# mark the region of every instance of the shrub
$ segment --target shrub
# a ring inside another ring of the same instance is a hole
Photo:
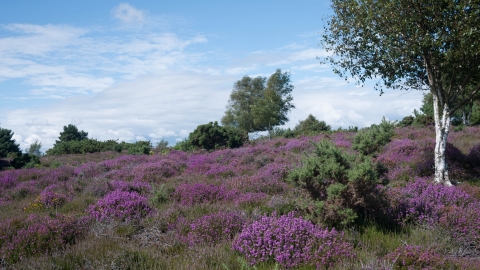
[[[232,240],[242,229],[245,223],[245,218],[239,214],[234,212],[220,212],[203,216],[190,223],[187,235],[179,236],[191,246],[198,244],[214,245],[223,241]]]
[[[110,219],[116,219],[122,221],[129,220],[133,220],[133,221],[141,219],[151,214],[153,210],[147,203],[147,198],[140,195],[136,192],[121,191],[117,190],[107,194],[104,198],[99,200],[96,204],[88,207],[87,211],[91,216],[99,221]]]
[[[38,156],[33,155],[26,153],[19,153],[10,163],[12,167],[16,169],[25,168],[32,168],[36,166],[34,165],[40,164],[40,161]]]
[[[313,199],[317,201],[317,213],[323,221],[332,226],[345,226],[353,222],[360,216],[364,216],[369,212],[375,211],[380,205],[382,200],[379,192],[376,187],[379,181],[380,168],[372,163],[371,159],[357,155],[351,154],[336,146],[330,141],[323,140],[316,145],[315,155],[305,158],[302,166],[291,171],[288,177],[289,181],[307,190]]]
[[[454,269],[452,268],[447,268],[447,259],[432,251],[426,250],[418,246],[414,246],[406,245],[398,248],[394,251],[386,256],[387,259],[394,261],[394,269]]]
[[[467,204],[458,206],[454,204],[448,206],[442,209],[440,218],[438,222],[439,226],[447,232],[455,242],[465,250],[473,250],[472,254],[477,256],[480,252],[480,201],[476,201]]]
[[[405,224],[409,222],[426,222],[431,225],[437,224],[445,209],[455,206],[463,207],[472,200],[470,195],[458,188],[439,185],[421,178],[417,178],[416,181],[409,183],[403,188],[395,188],[389,191],[389,197],[391,202],[392,212],[396,218],[401,224]]]
[[[2,128],[0,128],[0,158],[5,158],[10,153],[21,154],[20,147],[19,149],[19,144],[16,144],[14,139],[13,138],[13,134],[14,134],[11,130]]]
[[[245,141],[247,141],[247,136],[239,130],[232,127],[227,127],[219,126],[217,122],[211,123],[203,125],[199,125],[189,136],[189,140],[192,146],[204,149],[209,150],[219,149],[225,147],[230,148],[234,148],[242,146]]]
[[[208,202],[213,202],[232,199],[237,195],[237,191],[233,190],[229,190],[223,186],[215,186],[217,185],[199,183],[191,184],[185,183],[187,184],[180,184],[175,190],[172,195],[172,198],[178,202],[184,205],[191,205]]]
[[[325,121],[320,121],[316,119],[313,115],[309,114],[307,118],[305,120],[301,121],[295,126],[294,131],[298,134],[315,134],[324,131],[329,131],[331,130],[331,126],[326,124]]]
[[[480,175],[480,144],[477,144],[471,148],[469,154],[467,155],[466,160],[471,169],[473,169],[477,175]]]
[[[365,128],[359,131],[354,138],[352,145],[353,149],[364,155],[370,155],[380,150],[380,148],[389,142],[391,138],[394,134],[395,123],[386,121],[384,117],[379,125],[373,124],[369,128]]]
[[[152,147],[151,143],[148,141],[140,141],[133,143],[128,143],[124,142],[118,143],[114,140],[100,141],[93,139],[82,139],[84,140],[61,141],[57,141],[53,148],[46,151],[47,156],[48,155],[80,154],[113,151],[119,152],[126,151],[130,154],[136,155],[149,154]]]
[[[149,193],[151,189],[151,185],[149,183],[137,181],[132,182],[128,182],[119,180],[115,180],[109,183],[112,190],[122,191],[131,192],[136,192],[140,194],[145,194]]]
[[[345,241],[343,233],[339,233],[334,229],[330,230],[321,228],[304,219],[294,217],[293,213],[278,218],[274,216],[263,216],[258,220],[243,229],[240,234],[236,237],[232,244],[233,249],[245,255],[247,259],[252,265],[264,261],[273,261],[277,262],[283,266],[289,268],[309,264],[316,264],[317,268],[328,268],[332,266],[341,259],[350,258],[354,256],[352,252],[352,247],[349,243]]]
[[[399,127],[407,127],[412,125],[414,121],[414,117],[412,116],[407,116],[403,118],[398,124]]]
[[[31,215],[25,219],[18,219],[4,220],[0,225],[0,252],[9,263],[16,263],[20,258],[35,255],[41,253],[54,251],[76,243],[78,239],[87,232],[89,220],[85,218],[76,218],[72,216],[58,215],[52,218],[48,216]]]

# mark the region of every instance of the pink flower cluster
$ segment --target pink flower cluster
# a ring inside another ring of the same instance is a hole
[[[252,265],[259,262],[273,260],[285,267],[294,267],[309,264],[316,264],[318,268],[327,268],[332,266],[341,259],[353,258],[352,245],[345,240],[343,233],[340,233],[335,230],[323,229],[291,213],[280,217],[270,216],[263,216],[258,220],[243,229],[241,233],[235,238],[232,245],[233,249],[245,255],[247,259]]]
[[[183,240],[191,246],[198,244],[202,244],[213,245],[225,241],[232,240],[242,229],[245,223],[245,218],[238,213],[234,212],[218,212],[201,217],[191,222],[187,230],[182,233],[189,232],[185,235],[179,235]]]
[[[53,218],[47,216],[31,215],[24,220],[13,219],[5,220],[0,223],[0,253],[9,263],[14,263],[22,257],[53,251],[66,246],[68,244],[75,244],[77,240],[85,234],[88,228],[89,220],[84,218],[76,218],[73,216],[58,215]]]
[[[233,201],[237,205],[245,205],[260,202],[268,196],[264,193],[242,193],[236,189],[229,189],[224,186],[217,186],[212,184],[196,183],[191,184],[189,183],[179,184],[172,195],[172,199],[183,205],[193,205],[203,203],[211,203],[223,201],[228,202]]]
[[[153,213],[153,209],[147,204],[147,198],[141,195],[136,192],[132,192],[116,190],[108,194],[103,198],[98,201],[95,205],[91,205],[87,210],[87,211],[91,217],[99,221],[113,219],[124,221],[127,220],[139,220]]]

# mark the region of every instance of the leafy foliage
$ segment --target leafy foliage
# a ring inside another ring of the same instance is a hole
[[[325,121],[320,121],[316,119],[313,115],[309,114],[307,118],[305,120],[301,121],[295,126],[294,131],[298,134],[313,134],[318,133],[324,131],[329,131],[331,130],[331,126],[326,124]]]
[[[375,87],[383,93],[384,88],[403,89],[429,89],[433,96],[435,126],[437,130],[436,134],[435,181],[450,185],[444,152],[449,131],[451,116],[465,105],[480,98],[480,32],[477,28],[480,23],[480,1],[457,1],[443,0],[433,3],[429,0],[412,1],[408,0],[391,1],[387,0],[332,0],[332,7],[334,14],[327,22],[321,42],[325,49],[334,52],[325,59],[334,66],[334,71],[341,76],[354,78],[359,84],[363,84],[366,80],[380,78]]]
[[[123,142],[119,143],[113,140],[101,141],[94,139],[86,139],[85,140],[75,141],[57,142],[52,149],[47,150],[46,154],[49,155],[77,154],[94,153],[98,152],[113,151],[121,152],[125,150],[130,154],[139,155],[145,154],[149,154],[152,147],[150,141],[140,141],[133,143],[129,143]]]
[[[364,155],[369,155],[373,154],[379,150],[383,146],[389,142],[391,138],[394,134],[395,124],[391,122],[386,121],[384,117],[379,125],[373,124],[368,128],[364,128],[357,133],[352,144],[352,149],[353,149]]]
[[[0,128],[0,158],[5,158],[10,153],[21,153],[19,146],[12,137],[14,133],[10,130],[8,129]]]
[[[42,146],[41,142],[40,142],[37,140],[29,146],[25,151],[27,153],[31,155],[34,155],[38,157],[42,156],[41,148]]]
[[[199,125],[189,136],[190,144],[194,147],[210,150],[219,149],[225,147],[232,148],[236,148],[242,146],[247,139],[246,135],[242,132],[236,128],[230,127],[219,126],[216,120],[213,124],[212,122],[204,125]]]
[[[307,190],[316,202],[317,208],[317,213],[324,222],[331,226],[342,227],[355,222],[358,217],[366,215],[368,211],[375,211],[381,204],[381,197],[376,187],[379,182],[380,168],[373,164],[370,158],[347,153],[346,151],[336,146],[328,141],[324,140],[316,145],[315,155],[305,158],[302,166],[291,171],[288,176],[288,180]]]
[[[20,153],[16,156],[14,157],[10,163],[12,167],[16,169],[25,168],[32,168],[36,166],[34,165],[40,164],[40,161],[38,156],[29,154],[27,153]]]
[[[290,75],[286,72],[282,73],[280,68],[267,79],[266,77],[259,77],[253,78],[246,76],[234,84],[234,88],[231,94],[227,109],[221,121],[223,125],[236,127],[246,133],[256,131],[272,130],[273,126],[281,125],[289,121],[286,115],[294,106],[292,103],[293,98],[290,94],[294,87],[290,83]]]
[[[84,131],[79,131],[77,127],[75,125],[69,124],[68,126],[64,126],[63,128],[63,132],[60,132],[59,141],[59,142],[78,141],[84,140],[88,139],[88,133]]]

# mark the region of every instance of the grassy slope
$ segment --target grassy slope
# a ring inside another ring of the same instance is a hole
[[[156,213],[142,220],[122,222],[92,222],[88,231],[76,244],[64,247],[60,246],[29,255],[8,267],[15,269],[237,269],[250,269],[242,255],[232,250],[230,239],[215,245],[201,244],[189,246],[182,242],[171,227],[182,217],[191,221],[211,213],[236,211],[250,221],[269,213],[285,214],[295,209],[305,214],[305,207],[309,202],[307,193],[284,182],[284,178],[290,169],[299,165],[305,154],[314,150],[310,142],[316,142],[324,138],[332,140],[341,147],[349,149],[354,133],[339,133],[291,139],[276,139],[250,142],[242,148],[221,150],[210,153],[203,152],[187,153],[173,151],[165,155],[139,156],[119,156],[113,153],[45,158],[41,161],[53,167],[64,164],[58,168],[48,168],[21,170],[14,176],[14,184],[0,188],[0,223],[6,224],[13,219],[22,220],[33,214],[54,217],[59,214],[66,214],[78,217],[86,215],[86,209],[114,189],[113,181],[120,180],[127,182],[148,182],[153,189],[143,191]],[[440,229],[423,225],[411,225],[399,231],[390,231],[366,222],[363,226],[358,225],[344,231],[355,248],[356,259],[339,261],[335,267],[339,269],[390,269],[394,261],[384,256],[406,243],[434,249],[446,257],[459,252],[450,237]],[[212,199],[191,205],[180,204],[181,198],[172,198],[172,191],[186,183],[212,184],[230,190],[236,190],[242,194],[265,194],[251,201]],[[479,143],[478,127],[450,134],[450,141],[466,155],[471,148]],[[37,197],[48,187],[67,198],[64,204],[34,207]],[[405,129],[398,130],[392,141],[409,138],[413,141],[434,137],[432,129]],[[276,263],[270,261],[256,265],[256,269],[273,269]],[[469,173],[467,179],[457,179],[477,183],[474,176]],[[301,269],[315,269],[314,265],[301,267]],[[8,172],[0,172],[3,176]]]

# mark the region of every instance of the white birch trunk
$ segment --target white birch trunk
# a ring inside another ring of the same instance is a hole
[[[435,93],[433,93],[433,102],[434,108],[435,126],[436,138],[434,154],[435,168],[435,177],[434,181],[437,183],[443,184],[447,186],[452,186],[448,174],[448,166],[445,153],[446,151],[447,138],[448,136],[450,125],[450,113],[448,105],[445,103],[442,104],[443,109],[441,112],[439,107],[441,101]]]

